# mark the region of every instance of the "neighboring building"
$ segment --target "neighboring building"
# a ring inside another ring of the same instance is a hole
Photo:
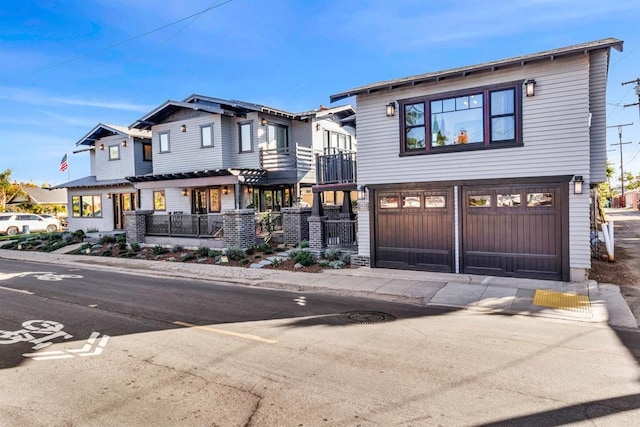
[[[610,49],[622,50],[622,41],[611,38],[583,44],[471,66],[430,73],[367,85],[331,96],[332,102],[356,95],[358,114],[358,148],[357,181],[360,188],[368,190],[368,200],[358,205],[358,254],[354,261],[376,267],[563,280],[583,280],[590,265],[589,186],[606,180],[606,88]]]
[[[215,214],[224,210],[252,208],[259,212],[277,210],[297,204],[306,188],[310,188],[315,182],[315,154],[336,145],[355,149],[355,111],[349,106],[326,108],[300,113],[292,113],[261,105],[196,95],[192,95],[183,101],[167,101],[131,125],[132,129],[152,132],[153,170],[148,173],[126,176],[140,192],[140,207],[144,210],[152,210],[156,213]]]
[[[36,187],[21,185],[20,190],[7,201],[7,206],[10,211],[12,206],[27,204],[25,205],[41,206],[41,213],[63,214],[67,213],[67,189],[53,189]]]
[[[69,213],[69,230],[74,231],[80,229],[85,230],[111,231],[124,228],[124,211],[136,209],[138,196],[132,183],[126,180],[125,176],[150,173],[152,169],[151,132],[132,129],[120,126],[104,124],[99,124],[75,144],[81,147],[73,153],[89,152],[90,170],[91,175],[56,186],[55,188],[64,188],[68,189]]]

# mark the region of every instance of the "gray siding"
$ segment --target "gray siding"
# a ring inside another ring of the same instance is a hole
[[[125,188],[120,186],[118,187],[93,188],[72,189],[68,189],[68,198],[69,214],[68,218],[70,231],[82,230],[86,231],[92,229],[96,229],[102,232],[114,230],[114,218],[113,199],[107,198],[107,194],[122,193],[132,193],[136,191],[132,188]],[[75,196],[89,196],[93,196],[97,195],[101,196],[102,217],[92,218],[74,217],[72,209],[72,198]]]
[[[95,157],[96,179],[99,180],[121,179],[127,176],[135,175],[134,144],[127,138],[120,135],[115,135],[103,138],[96,142]],[[120,158],[116,160],[109,160],[109,147],[118,145]],[[124,148],[121,143],[126,140],[128,145]],[[104,144],[104,150],[100,149],[101,144]]]
[[[359,95],[357,99],[358,121],[358,183],[362,184],[423,182],[563,175],[582,175],[588,183],[590,168],[589,100],[590,66],[589,55],[577,55],[548,62],[529,64],[518,68],[417,86],[410,88]],[[523,95],[523,147],[404,157],[400,157],[399,113],[392,117],[385,117],[385,105],[391,101],[530,78],[536,79],[536,96],[529,98]],[[588,194],[575,195],[570,191],[569,203],[570,215],[570,268],[590,268]],[[361,226],[359,231],[360,245],[369,247],[369,232]]]
[[[227,117],[223,117],[223,133],[224,137],[223,142],[224,157],[223,168],[242,168],[255,169],[259,168],[260,163],[259,156],[259,139],[266,140],[265,131],[265,127],[260,125],[260,119],[257,113],[248,113],[247,118]],[[240,153],[239,123],[245,123],[250,122],[252,126],[252,151]]]
[[[222,153],[222,139],[220,115],[201,113],[184,118],[176,117],[175,122],[170,118],[167,122],[152,127],[153,173],[157,174],[203,170],[214,170],[223,168]],[[214,146],[202,148],[201,144],[200,125],[213,124],[213,130]],[[159,140],[160,133],[169,131],[169,152],[160,153]],[[186,125],[186,132],[181,132],[181,125]]]
[[[597,51],[591,54],[590,74],[589,83],[590,109],[592,115],[590,133],[591,160],[590,171],[590,181],[594,183],[606,182],[606,164],[607,156],[606,133],[606,88],[608,65],[608,51]]]
[[[152,173],[153,169],[153,165],[152,161],[144,161],[143,148],[143,143],[137,137],[134,141],[134,163],[135,175],[141,175],[148,174]]]

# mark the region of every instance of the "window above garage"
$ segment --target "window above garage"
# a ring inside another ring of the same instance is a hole
[[[514,82],[508,84],[440,94],[400,101],[401,119],[401,155],[430,154],[445,152],[465,151],[483,149],[522,146],[521,130],[522,126],[522,82]]]

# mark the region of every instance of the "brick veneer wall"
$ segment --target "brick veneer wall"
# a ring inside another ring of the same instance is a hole
[[[150,210],[137,210],[135,211],[124,211],[126,239],[128,243],[144,243],[146,232],[146,219],[147,215],[150,215],[154,212]]]
[[[371,261],[369,256],[356,255],[352,255],[351,258],[351,266],[354,267],[370,267]]]
[[[238,247],[244,249],[255,245],[255,234],[256,230],[255,213],[254,209],[239,209],[235,210],[223,211],[224,242],[226,247]]]
[[[309,248],[314,251],[319,252],[323,250],[325,245],[324,242],[324,223],[327,219],[326,216],[319,217],[315,216],[311,216],[308,218],[309,228]]]
[[[291,207],[282,209],[284,243],[286,244],[295,245],[304,240],[309,241],[310,237],[309,228],[309,223],[308,219],[311,215],[311,208],[303,208]]]

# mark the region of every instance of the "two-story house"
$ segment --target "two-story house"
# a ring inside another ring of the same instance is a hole
[[[623,41],[611,38],[512,58],[370,84],[330,96],[332,102],[355,96],[358,113],[358,185],[369,194],[359,207],[359,251],[355,261],[375,267],[564,280],[583,280],[590,265],[590,187],[605,180],[606,144],[605,134],[606,122],[605,95],[611,47],[622,51]]]
[[[106,124],[99,124],[76,143],[79,148],[73,153],[88,152],[89,156],[91,175],[56,186],[55,188],[68,188],[69,229],[73,231],[81,229],[85,231],[92,230],[105,231],[118,230],[124,227],[124,211],[135,209],[138,195],[132,183],[124,178],[131,175],[142,175],[152,171],[151,132],[144,130],[130,129],[126,127]]]
[[[148,173],[125,176],[140,193],[140,208],[159,214],[176,213],[196,215],[219,213],[224,210],[252,208],[259,212],[274,210],[295,205],[300,201],[303,193],[315,183],[315,155],[334,146],[355,149],[355,110],[350,106],[317,109],[301,113],[292,113],[258,104],[194,95],[182,101],[169,100],[133,123],[130,128],[134,130],[152,132],[153,169]]]

